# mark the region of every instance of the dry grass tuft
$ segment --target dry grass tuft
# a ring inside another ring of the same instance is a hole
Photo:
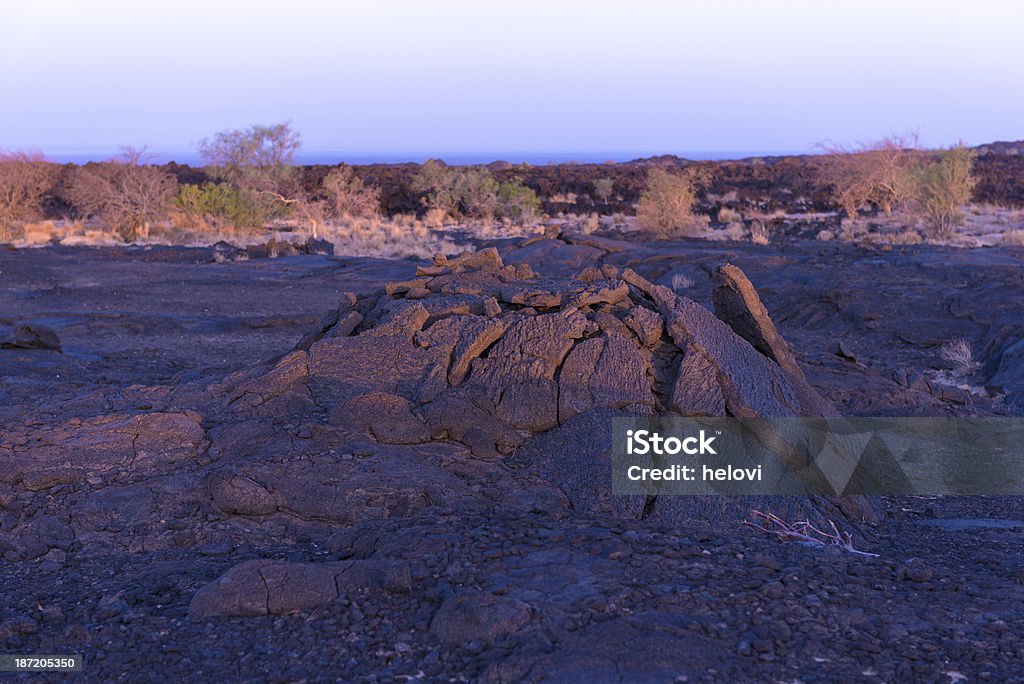
[[[1008,246],[1024,246],[1024,229],[1018,229],[1012,229],[1004,233],[1002,237],[1002,244]]]
[[[692,287],[695,283],[693,279],[683,274],[677,274],[672,275],[671,283],[672,289],[677,293],[681,291]]]
[[[601,228],[601,223],[599,215],[594,212],[579,220],[578,225],[581,232],[586,235],[589,235],[594,233]]]
[[[967,376],[978,368],[979,364],[975,361],[971,343],[967,339],[960,338],[947,343],[940,348],[940,357],[949,364],[952,368],[953,375],[959,377]]]
[[[465,249],[465,245],[458,245],[450,238],[430,228],[424,223],[415,221],[410,224],[407,220],[389,221],[375,217],[346,219],[324,227],[324,237],[334,245],[335,253],[344,255],[389,258],[417,257],[428,258],[436,254],[454,255]]]
[[[751,241],[755,244],[762,245],[766,245],[769,243],[770,233],[771,232],[768,224],[759,220],[756,220],[752,222],[750,229],[751,234],[750,237]]]
[[[726,223],[739,222],[743,220],[742,214],[738,211],[727,207],[722,207],[718,213],[718,221]]]

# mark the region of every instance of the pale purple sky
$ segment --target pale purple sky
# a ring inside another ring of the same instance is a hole
[[[147,143],[160,154],[194,153],[196,142],[218,130],[288,120],[302,133],[306,152],[337,151],[355,157],[414,157],[432,154],[549,153],[554,156],[707,151],[808,151],[825,139],[848,142],[914,129],[931,145],[1024,138],[1024,3],[990,0],[681,0],[676,2],[519,0],[515,2],[400,0],[224,2],[186,0],[144,2],[51,0],[47,2],[4,2],[0,14],[0,148],[30,148],[56,156],[76,152],[105,155],[125,144]]]

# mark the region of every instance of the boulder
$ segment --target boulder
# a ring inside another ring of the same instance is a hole
[[[61,342],[56,332],[46,326],[35,324],[20,325],[15,331],[14,336],[10,341],[0,343],[0,349],[38,349],[62,352]]]
[[[417,444],[429,440],[430,436],[422,420],[414,415],[414,406],[409,400],[395,395],[379,392],[370,392],[342,403],[331,412],[330,420],[333,424],[363,431],[374,437],[378,442],[393,444]]]
[[[443,644],[461,644],[476,639],[488,644],[501,636],[514,633],[524,628],[530,621],[529,607],[521,601],[476,590],[466,590],[453,595],[446,600],[434,616],[430,628],[431,633]]]
[[[381,293],[345,302],[346,312],[367,312],[356,329],[345,316],[323,318],[308,349],[287,355],[264,375],[244,378],[232,395],[232,401],[259,408],[270,401],[279,414],[284,400],[329,413],[331,424],[360,432],[380,443],[418,444],[429,439],[461,441],[479,458],[496,459],[508,454],[530,438],[596,409],[619,410],[638,416],[666,412],[689,416],[783,417],[837,415],[810,386],[747,278],[737,267],[726,265],[715,275],[717,317],[702,306],[628,270],[592,266],[577,277],[536,278],[528,268],[505,265],[496,251],[489,249],[421,267],[415,279],[392,284]]]
[[[280,562],[269,560],[251,560],[234,567],[215,581],[201,588],[191,600],[189,612],[192,619],[204,619],[214,617],[248,617],[272,614],[285,614],[328,604],[337,598],[337,588],[334,577],[337,568],[329,564],[319,565]]]
[[[252,516],[268,515],[277,511],[279,503],[277,498],[264,486],[252,478],[243,475],[221,470],[213,473],[208,479],[209,492],[215,506],[224,513]]]

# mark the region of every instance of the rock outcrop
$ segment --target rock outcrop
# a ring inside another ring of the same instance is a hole
[[[610,409],[642,414],[766,416],[835,415],[835,411],[811,389],[752,287],[740,270],[729,265],[720,272],[719,319],[698,304],[650,282],[631,270],[588,269],[575,278],[537,278],[527,266],[507,266],[493,248],[421,268],[415,280],[389,285],[383,294],[345,305],[361,317],[358,325],[336,332],[345,312],[323,317],[316,340],[284,357],[270,372],[242,383],[232,395],[247,407],[277,400],[276,410],[287,410],[290,402],[308,393],[313,403],[331,414],[331,422],[369,433],[382,442],[417,443],[429,438],[462,441],[479,457],[494,458],[521,445],[526,438],[559,426],[592,409]]]

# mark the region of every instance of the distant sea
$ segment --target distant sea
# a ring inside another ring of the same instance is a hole
[[[422,152],[369,154],[364,152],[353,153],[341,152],[302,152],[296,156],[297,163],[305,165],[322,164],[331,165],[343,162],[356,165],[370,164],[421,163],[429,159],[440,159],[451,165],[465,165],[486,164],[496,161],[503,161],[516,164],[527,163],[534,165],[569,163],[590,163],[623,162],[641,158],[671,154],[693,160],[721,160],[808,153],[788,151],[677,151],[591,152]],[[82,164],[91,161],[101,161],[111,158],[116,152],[64,152],[44,153],[47,159],[57,162]],[[167,163],[173,161],[181,164],[202,165],[202,160],[196,152],[166,152],[156,151],[151,154],[153,163]]]

